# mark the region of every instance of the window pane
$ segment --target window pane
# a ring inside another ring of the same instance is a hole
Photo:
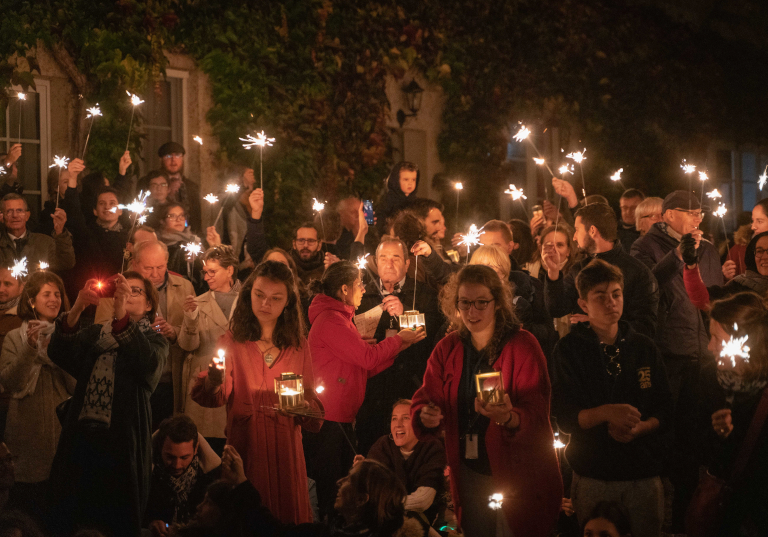
[[[37,144],[26,143],[22,145],[22,154],[17,163],[19,177],[18,181],[22,184],[25,190],[40,190],[40,180],[41,176],[40,163],[40,146]]]
[[[8,135],[11,141],[18,140],[20,132],[22,139],[39,139],[39,95],[36,93],[26,93],[26,100],[20,101],[13,96],[10,101],[8,129]],[[21,110],[21,119],[19,114]],[[21,131],[18,129],[21,125]]]

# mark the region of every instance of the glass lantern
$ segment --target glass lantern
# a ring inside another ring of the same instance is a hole
[[[417,310],[409,310],[400,315],[399,316],[399,324],[401,329],[414,329],[425,326],[425,316]]]
[[[291,372],[281,373],[279,378],[274,378],[275,387],[275,391],[278,395],[279,399],[279,409],[286,409],[302,407],[304,402],[303,385],[303,377]]]
[[[503,404],[505,392],[504,390],[502,376],[500,371],[492,371],[494,372],[476,374],[475,376],[477,395],[480,400],[487,404]]]

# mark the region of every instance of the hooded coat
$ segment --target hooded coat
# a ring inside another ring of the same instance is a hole
[[[406,195],[400,188],[400,171],[404,163],[400,162],[393,167],[387,180],[387,190],[380,204],[377,214],[377,226],[380,236],[387,234],[387,219],[400,211],[409,207],[416,195],[418,189],[420,178],[420,171],[417,169],[416,186],[414,190],[410,195]]]

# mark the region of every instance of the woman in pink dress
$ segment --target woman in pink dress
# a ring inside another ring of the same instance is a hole
[[[316,432],[321,428],[322,419],[298,417],[274,410],[278,400],[273,381],[283,373],[291,372],[303,376],[305,407],[318,411],[323,407],[316,398],[309,348],[304,337],[305,332],[295,280],[289,268],[279,262],[267,261],[260,264],[246,281],[240,293],[229,331],[218,341],[225,354],[224,364],[212,362],[207,371],[200,374],[192,391],[192,399],[204,407],[227,407],[226,441],[242,455],[247,477],[259,492],[266,507],[284,523],[303,523],[312,521],[300,427]]]

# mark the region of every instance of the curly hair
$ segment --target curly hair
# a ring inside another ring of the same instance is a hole
[[[460,287],[465,284],[477,284],[486,287],[494,300],[495,314],[495,320],[494,333],[489,343],[482,351],[492,366],[498,356],[498,352],[509,339],[518,332],[522,325],[515,313],[512,290],[509,282],[500,280],[497,274],[492,268],[482,265],[467,265],[451,277],[449,281],[443,288],[440,294],[441,309],[446,318],[451,319],[457,328],[462,339],[467,340],[471,337],[468,328],[464,325],[457,305]]]
[[[60,277],[53,273],[48,271],[38,271],[31,275],[28,279],[22,291],[20,300],[18,305],[17,316],[23,320],[29,320],[36,319],[36,314],[34,310],[33,304],[37,296],[46,284],[52,284],[59,290],[61,297],[61,304],[59,312],[68,311],[70,306],[65,290],[63,282]]]
[[[231,245],[219,245],[218,246],[214,246],[205,251],[202,258],[203,267],[209,261],[217,261],[221,267],[225,270],[230,267],[234,267],[234,269],[230,283],[233,283],[237,277],[237,268],[239,261]]]
[[[299,348],[305,335],[305,329],[299,295],[294,276],[289,267],[282,263],[274,261],[264,261],[257,266],[245,282],[240,292],[235,310],[230,321],[230,329],[236,342],[257,341],[262,337],[262,330],[258,320],[253,312],[252,301],[252,289],[257,278],[265,278],[275,283],[281,283],[285,285],[287,294],[287,302],[278,319],[272,335],[272,340],[275,346],[281,349],[290,347]]]

